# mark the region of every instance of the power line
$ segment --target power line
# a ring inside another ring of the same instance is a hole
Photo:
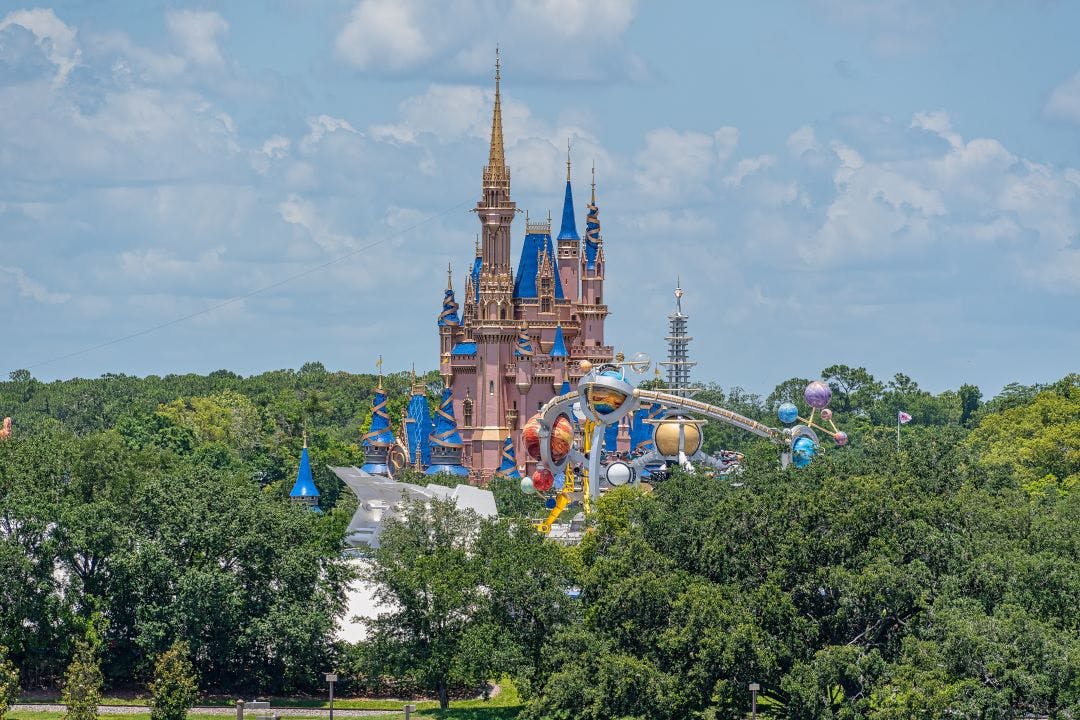
[[[58,362],[131,340],[215,311],[242,301],[325,269],[400,236],[406,234],[454,211],[470,202],[466,200],[435,214],[426,217],[410,226],[350,251],[319,265],[311,267],[271,283],[189,314],[175,318],[141,330],[72,352],[41,361],[21,368],[28,370]]]

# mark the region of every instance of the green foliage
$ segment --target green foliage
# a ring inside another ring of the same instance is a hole
[[[979,455],[978,465],[991,472],[1008,473],[1028,492],[1039,495],[1054,491],[1071,491],[1080,481],[1080,375],[1073,375],[1051,388],[1038,393],[1025,404],[1012,406],[1000,412],[985,415],[970,436],[970,445]]]
[[[103,686],[103,677],[99,662],[98,651],[98,641],[91,627],[86,636],[76,642],[74,655],[66,670],[62,694],[62,701],[67,708],[62,720],[96,720]]]
[[[435,692],[445,711],[452,688],[484,686],[488,679],[512,672],[526,680],[541,664],[541,651],[547,635],[573,615],[564,591],[570,579],[561,549],[545,541],[528,522],[518,519],[480,520],[473,512],[459,510],[452,501],[410,502],[403,514],[387,522],[364,578],[375,586],[377,601],[393,609],[368,622],[372,637],[356,657],[355,674],[371,678],[386,674],[412,679],[418,686]]]
[[[20,689],[18,670],[10,660],[8,656],[8,649],[0,644],[0,720],[4,718],[11,706],[17,700]]]
[[[189,709],[194,705],[198,692],[196,675],[189,656],[189,649],[186,642],[176,641],[169,649],[159,655],[154,666],[153,679],[149,686],[152,707],[151,720],[185,720]]]

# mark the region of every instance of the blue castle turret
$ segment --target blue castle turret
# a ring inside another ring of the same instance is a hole
[[[388,459],[390,451],[395,442],[395,438],[391,426],[388,410],[388,399],[382,387],[382,381],[381,376],[372,401],[372,413],[369,431],[362,437],[362,444],[365,454],[365,463],[361,468],[366,472],[373,474],[389,475]]]
[[[501,477],[516,480],[521,480],[521,476],[517,464],[512,436],[508,436],[505,440],[502,450],[501,459],[501,464],[495,473],[495,477]]]
[[[470,471],[463,466],[463,442],[459,432],[453,410],[453,400],[450,387],[446,387],[443,392],[439,408],[436,413],[433,431],[429,439],[431,464],[426,471],[428,475],[447,473],[458,476],[468,476]]]
[[[418,469],[431,465],[431,451],[430,436],[434,428],[426,396],[426,387],[417,381],[414,371],[412,393],[408,404],[405,433],[409,455],[408,463]]]
[[[306,435],[305,433],[303,446],[296,480],[289,496],[292,501],[314,507],[318,504],[320,494],[314,483],[309,458]]]
[[[569,357],[565,343],[563,331],[561,324],[557,324],[555,331],[555,334],[553,344],[549,354],[551,358],[564,358]]]

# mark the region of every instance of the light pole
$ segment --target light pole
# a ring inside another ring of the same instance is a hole
[[[325,678],[329,685],[329,720],[333,720],[333,701],[334,695],[333,696],[334,683],[338,680],[337,673],[325,673]]]
[[[756,697],[757,699],[757,694],[760,689],[760,685],[757,683],[750,683],[748,687],[752,695],[752,719],[756,720],[757,715],[756,714],[757,704]]]

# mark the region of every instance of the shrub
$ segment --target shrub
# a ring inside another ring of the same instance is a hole
[[[153,680],[149,687],[151,694],[151,720],[185,720],[188,712],[196,700],[198,691],[195,673],[189,655],[187,642],[177,641],[166,651],[159,655],[155,663]]]
[[[67,668],[62,693],[62,700],[67,708],[62,720],[96,720],[101,697],[103,678],[93,638],[89,636],[76,642],[76,649],[73,657]]]
[[[19,691],[19,673],[8,657],[8,649],[0,644],[0,720],[4,718],[10,707],[17,699]]]

